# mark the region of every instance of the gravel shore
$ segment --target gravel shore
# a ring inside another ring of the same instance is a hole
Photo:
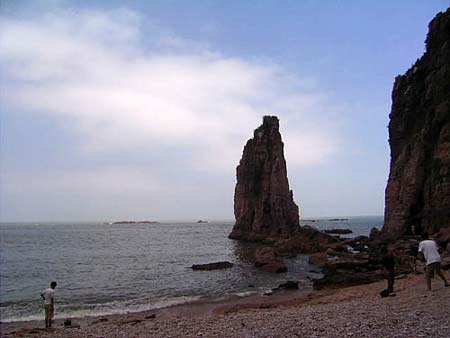
[[[128,315],[73,321],[81,327],[64,329],[59,322],[51,332],[40,329],[21,328],[20,323],[15,324],[15,333],[2,333],[3,337],[62,337],[72,338],[89,337],[93,338],[136,337],[230,337],[242,338],[271,337],[444,337],[450,337],[450,288],[444,288],[443,283],[440,279],[433,279],[433,291],[427,291],[423,275],[411,275],[396,281],[396,297],[381,298],[378,293],[386,286],[384,281],[371,284],[341,289],[312,292],[292,299],[283,298],[276,302],[267,297],[257,303],[217,304],[211,305],[208,311],[178,311],[176,307],[156,314],[154,319],[149,312]]]

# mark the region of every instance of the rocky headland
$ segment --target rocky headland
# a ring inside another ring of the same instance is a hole
[[[397,77],[393,87],[389,131],[389,142],[391,149],[390,173],[385,196],[385,220],[381,233],[374,228],[369,238],[363,237],[341,242],[331,246],[324,252],[315,254],[310,257],[310,262],[323,268],[325,275],[323,279],[314,281],[314,286],[318,288],[368,283],[385,277],[380,267],[383,248],[388,246],[393,249],[398,259],[397,274],[407,274],[413,272],[424,273],[416,268],[416,257],[421,233],[428,233],[435,239],[441,248],[442,264],[444,269],[449,269],[450,265],[450,80],[450,8],[444,13],[440,13],[429,23],[429,31],[426,41],[426,52],[405,74]]]
[[[420,234],[424,232],[431,234],[450,226],[450,9],[437,15],[429,24],[429,30],[426,40],[426,51],[405,74],[397,77],[393,86],[389,130],[389,142],[391,149],[390,173],[385,196],[385,220],[382,233],[385,238],[392,241],[404,235]]]

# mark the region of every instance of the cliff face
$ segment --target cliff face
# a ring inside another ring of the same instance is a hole
[[[285,158],[283,150],[284,146],[279,131],[279,119],[274,116],[264,116],[262,125],[254,131],[254,137],[245,144],[242,158],[237,168],[237,181],[234,200],[234,210],[236,222],[229,238],[250,241],[259,241],[269,238],[280,238],[287,237],[300,228],[299,223],[299,212],[298,207],[293,200],[293,195],[289,188]]]
[[[426,42],[426,52],[405,74],[396,78],[392,94],[392,107],[389,128],[389,141],[391,149],[390,173],[385,196],[385,219],[382,234],[385,238],[395,239],[404,234],[419,233],[433,233],[444,227],[450,227],[450,8],[444,13],[440,13],[429,23],[429,31]]]

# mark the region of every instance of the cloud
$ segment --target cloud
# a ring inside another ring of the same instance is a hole
[[[205,187],[194,181],[180,182],[168,176],[156,176],[142,168],[134,166],[123,166],[119,168],[114,167],[90,168],[86,169],[74,168],[67,170],[54,169],[45,173],[37,172],[1,173],[2,182],[0,210],[1,221],[106,221],[126,219],[141,220],[147,219],[156,220],[192,219],[209,217],[232,218],[232,198],[227,195],[229,191],[228,186],[214,186],[214,194],[205,194]],[[211,182],[207,182],[208,189],[212,188]]]
[[[337,149],[338,136],[330,124],[330,112],[336,112],[338,106],[317,89],[308,88],[308,81],[296,77],[280,66],[268,61],[242,59],[209,49],[204,44],[190,41],[143,21],[137,13],[126,9],[104,12],[87,11],[74,13],[62,11],[25,20],[3,18],[0,39],[0,63],[3,74],[1,100],[11,111],[18,110],[74,121],[73,127],[80,133],[80,145],[86,153],[130,151],[134,148],[144,146],[148,148],[166,146],[171,149],[181,148],[190,154],[187,165],[197,170],[216,172],[233,172],[241,154],[243,146],[265,114],[278,114],[280,118],[290,167],[313,165],[326,161]]]
[[[106,168],[90,170],[84,170],[78,169],[67,171],[63,171],[55,173],[54,171],[40,174],[39,180],[35,180],[26,175],[18,173],[9,174],[5,176],[4,191],[19,194],[25,185],[27,190],[51,193],[50,191],[71,192],[77,195],[88,195],[94,192],[102,195],[106,193],[110,194],[139,193],[151,194],[160,191],[163,187],[161,180],[155,177],[139,168],[133,167],[125,167],[123,168]]]

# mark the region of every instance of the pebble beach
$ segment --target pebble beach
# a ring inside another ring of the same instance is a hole
[[[411,275],[396,280],[396,296],[381,298],[378,292],[386,287],[384,281],[371,284],[331,290],[314,291],[291,297],[287,295],[280,297],[276,295],[244,300],[236,303],[193,304],[163,309],[158,312],[145,312],[133,314],[98,318],[72,319],[72,328],[64,328],[62,321],[56,322],[54,328],[46,331],[39,322],[29,322],[2,324],[2,337],[52,337],[70,338],[161,337],[233,337],[237,338],[276,337],[440,337],[449,337],[450,327],[450,288],[445,288],[442,281],[434,278],[432,292],[427,291],[423,275]]]

